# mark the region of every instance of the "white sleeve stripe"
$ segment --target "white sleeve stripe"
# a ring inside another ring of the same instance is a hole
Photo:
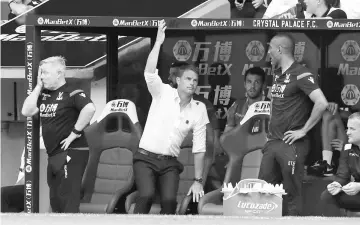
[[[307,72],[302,74],[301,74],[297,76],[297,80],[299,80],[305,77],[312,75],[311,73]]]
[[[79,89],[77,90],[76,90],[70,93],[70,97],[74,96],[74,95],[85,91]]]

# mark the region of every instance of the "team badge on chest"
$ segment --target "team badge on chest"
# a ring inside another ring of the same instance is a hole
[[[286,74],[285,77],[286,75],[284,82],[285,83],[289,83],[290,81],[290,74]]]
[[[56,97],[56,101],[57,99],[58,101],[63,99],[63,92],[59,92],[59,94],[57,98]]]

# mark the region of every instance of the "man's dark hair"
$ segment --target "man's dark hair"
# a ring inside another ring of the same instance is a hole
[[[247,69],[244,75],[244,81],[246,81],[246,78],[248,74],[251,74],[260,76],[263,84],[265,83],[266,79],[266,74],[264,70],[262,68],[258,67],[254,67]]]
[[[175,62],[171,64],[171,68],[175,68],[177,69],[176,76],[177,77],[181,77],[185,71],[190,70],[194,72],[198,75],[199,75],[198,70],[199,69],[195,66],[186,62]]]
[[[190,65],[190,64],[186,62],[182,62],[176,61],[177,62],[173,62],[170,67],[173,68],[178,68],[183,66],[187,66]]]

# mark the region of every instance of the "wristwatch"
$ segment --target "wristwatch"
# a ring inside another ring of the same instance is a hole
[[[77,135],[82,135],[83,132],[81,131],[76,130],[78,129],[73,128],[72,132],[76,134]]]
[[[194,178],[194,181],[198,182],[202,184],[203,180],[203,178]]]

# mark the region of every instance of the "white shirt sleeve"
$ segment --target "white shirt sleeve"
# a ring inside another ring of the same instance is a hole
[[[193,145],[192,152],[195,153],[199,153],[206,152],[206,126],[209,122],[209,120],[205,104],[202,103],[198,106],[202,108],[198,111],[201,113],[196,122],[193,129]]]
[[[341,0],[340,3],[340,7],[347,15],[347,19],[360,19],[360,0]]]
[[[157,69],[155,73],[153,73],[145,72],[144,74],[148,89],[153,98],[157,98],[162,95],[161,94],[163,90],[165,85],[162,81],[158,74],[158,70]]]
[[[264,16],[265,17],[271,18],[282,13],[283,13],[296,5],[298,1],[296,0],[272,0],[270,4],[269,4],[265,13]]]

